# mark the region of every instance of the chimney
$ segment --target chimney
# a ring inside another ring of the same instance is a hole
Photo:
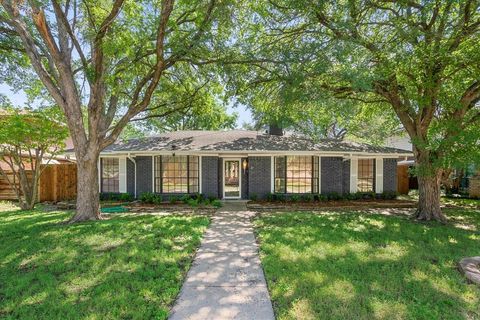
[[[268,134],[270,135],[283,136],[283,129],[279,126],[275,124],[270,124],[268,130]]]

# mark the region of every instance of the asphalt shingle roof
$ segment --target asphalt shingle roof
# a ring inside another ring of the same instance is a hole
[[[147,151],[222,151],[316,151],[349,152],[382,153],[411,153],[411,151],[392,148],[375,146],[352,142],[348,142],[331,139],[326,139],[316,142],[304,137],[294,136],[279,136],[264,134],[260,132],[243,130],[215,131],[202,131],[177,131],[144,138],[134,139],[113,144],[106,148],[103,152],[124,152]]]

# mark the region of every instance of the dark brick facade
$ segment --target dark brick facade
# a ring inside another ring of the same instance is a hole
[[[135,193],[135,166],[133,162],[129,159],[127,157],[126,162],[126,174],[127,182],[126,187],[127,185],[127,193],[134,195]]]
[[[137,165],[137,197],[141,195],[144,192],[153,192],[152,187],[152,165],[153,165],[151,156],[140,156],[135,158]]]
[[[386,158],[384,159],[383,160],[383,190],[388,192],[393,191],[397,192],[397,161],[399,161],[395,158]]]
[[[219,158],[215,156],[202,156],[202,166],[201,170],[202,174],[202,193],[207,196],[213,196],[218,197],[219,195],[218,183],[219,179],[219,170],[218,166],[219,162]]]
[[[350,161],[343,161],[343,157],[321,157],[321,193],[326,194],[334,192],[341,194],[345,192],[348,193],[349,191],[350,177]]]
[[[249,195],[255,195],[259,198],[263,198],[267,194],[271,192],[271,157],[267,156],[254,156],[249,158],[249,170],[248,189]]]

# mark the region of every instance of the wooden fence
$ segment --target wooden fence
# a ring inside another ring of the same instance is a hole
[[[47,165],[42,174],[40,179],[39,188],[38,199],[40,202],[47,201],[52,201],[56,202],[58,201],[75,199],[77,191],[77,171],[76,164],[72,163],[63,163],[61,164],[55,164]]]
[[[399,194],[408,194],[409,190],[409,180],[410,180],[408,171],[410,166],[406,165],[399,165],[397,168],[397,190]]]
[[[76,195],[77,171],[75,163],[62,163],[60,164],[50,164],[45,167],[40,179],[38,193],[38,201],[42,202],[45,201],[55,201],[53,202],[75,199]],[[8,182],[4,177],[0,176],[0,200],[16,200],[16,196],[15,193],[8,183]]]

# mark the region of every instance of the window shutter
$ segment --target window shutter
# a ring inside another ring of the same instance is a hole
[[[121,193],[125,193],[127,192],[126,169],[126,158],[124,157],[120,157],[119,160],[119,192]]]
[[[376,167],[375,184],[375,192],[378,193],[382,193],[383,191],[383,158],[376,158],[376,162],[375,169]]]
[[[350,193],[354,193],[357,192],[357,187],[358,167],[358,159],[356,158],[351,158],[350,163]]]

